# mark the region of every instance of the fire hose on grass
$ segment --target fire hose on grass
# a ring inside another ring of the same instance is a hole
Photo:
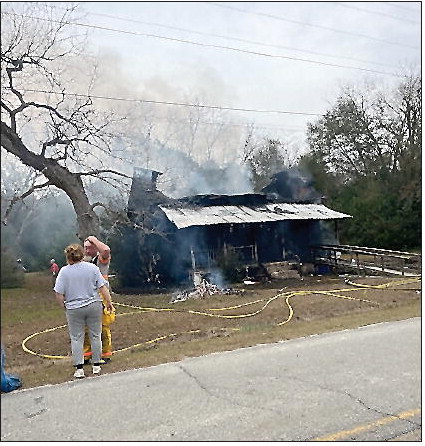
[[[364,302],[379,305],[379,303],[365,299],[338,294],[342,292],[357,291],[365,288],[378,289],[388,289],[393,285],[399,285],[414,282],[419,282],[421,278],[417,278],[405,279],[386,283],[379,285],[372,285],[358,284],[347,280],[346,283],[355,287],[354,288],[336,289],[327,291],[325,290],[318,290],[290,291],[279,293],[272,297],[267,299],[261,299],[229,307],[206,309],[211,313],[192,310],[182,310],[170,308],[141,307],[133,305],[114,302],[114,306],[119,306],[138,310],[117,314],[117,317],[138,313],[151,312],[185,312],[196,315],[216,318],[231,319],[238,319],[252,317],[262,312],[273,301],[280,298],[285,298],[285,302],[289,310],[289,314],[287,319],[277,324],[277,326],[283,326],[291,320],[294,314],[293,308],[288,301],[295,296],[304,296],[314,294]],[[39,335],[52,332],[66,327],[67,324],[66,324],[31,334],[22,341],[22,349],[26,352],[33,355],[48,359],[65,359],[70,356],[58,355],[51,355],[34,352],[26,346],[27,342]],[[177,333],[173,333],[165,335],[120,349],[115,350],[113,353],[118,353],[142,346],[152,344],[168,338],[186,334],[193,334],[202,332],[202,330],[198,329]],[[237,315],[228,315],[212,313],[223,311],[236,309],[255,304],[262,302],[266,302],[259,310],[249,313]],[[234,331],[239,331],[241,328],[230,328]],[[228,328],[224,328],[220,330],[228,330]]]

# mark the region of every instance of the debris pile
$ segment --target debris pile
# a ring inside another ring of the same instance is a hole
[[[244,294],[245,290],[241,290],[229,288],[221,289],[216,285],[211,283],[205,278],[201,280],[200,284],[189,290],[186,290],[173,293],[171,298],[170,303],[182,302],[191,299],[199,299],[211,296],[217,294],[231,295],[238,294]]]
[[[302,277],[301,266],[300,262],[280,261],[282,262],[276,262],[268,263],[264,264],[267,272],[272,279],[281,279],[298,278]]]

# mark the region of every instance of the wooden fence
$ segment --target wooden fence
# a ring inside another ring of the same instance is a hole
[[[329,267],[339,272],[344,271],[357,271],[358,274],[377,273],[390,275],[413,276],[417,276],[421,274],[421,254],[415,253],[380,249],[347,245],[317,245],[311,247],[312,251],[312,256],[316,265],[329,265]]]

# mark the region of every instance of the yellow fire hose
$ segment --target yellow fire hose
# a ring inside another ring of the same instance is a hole
[[[289,310],[289,315],[287,319],[277,324],[279,326],[286,324],[292,319],[294,312],[292,307],[289,302],[289,299],[295,296],[303,296],[315,294],[325,296],[330,296],[350,300],[354,300],[379,305],[378,303],[369,300],[338,294],[341,292],[354,291],[358,291],[365,288],[380,289],[387,289],[391,286],[421,281],[420,277],[412,278],[389,282],[379,285],[368,285],[355,283],[350,281],[346,281],[347,284],[354,286],[354,288],[337,289],[328,291],[316,290],[292,291],[283,292],[267,299],[261,299],[229,307],[207,309],[206,311],[212,312],[216,312],[236,309],[262,302],[266,302],[259,310],[249,313],[237,315],[226,315],[203,312],[192,310],[182,310],[170,308],[141,307],[133,305],[114,302],[114,306],[119,306],[138,310],[125,313],[117,314],[119,317],[137,313],[170,311],[175,312],[185,312],[202,316],[230,319],[237,319],[255,316],[260,313],[273,301],[279,298],[285,298],[285,302]],[[35,352],[29,349],[26,344],[29,340],[34,338],[39,335],[51,332],[64,328],[68,325],[66,324],[31,334],[22,341],[22,347],[24,351],[30,354],[48,359],[65,359],[70,356],[56,355],[49,355]],[[165,335],[120,349],[115,350],[113,353],[122,352],[127,350],[154,343],[164,339],[185,334],[201,333],[200,329],[177,333],[173,333]],[[232,328],[230,329],[237,332],[240,328]],[[230,328],[222,328],[221,330],[227,330]]]

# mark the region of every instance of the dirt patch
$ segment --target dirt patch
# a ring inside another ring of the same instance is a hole
[[[290,279],[255,285],[234,285],[240,292],[234,295],[217,295],[170,304],[172,292],[146,295],[113,294],[118,317],[112,327],[114,353],[112,362],[103,367],[102,373],[112,372],[179,360],[183,358],[247,346],[358,326],[388,320],[403,319],[420,315],[420,280],[382,277],[350,277],[351,283],[346,283],[347,277],[310,276],[302,280]],[[2,291],[1,306],[1,320],[2,342],[6,350],[6,371],[21,376],[24,388],[70,380],[72,375],[70,344],[63,310],[57,305],[50,287],[50,277],[39,273],[26,274],[26,288]],[[22,342],[27,339],[23,345],[33,353],[23,351]]]

